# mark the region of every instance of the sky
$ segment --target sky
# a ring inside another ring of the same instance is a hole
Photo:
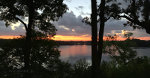
[[[54,22],[55,27],[56,25],[57,31],[57,35],[53,38],[54,40],[69,41],[87,41],[91,40],[91,27],[88,25],[84,23],[82,23],[82,19],[87,16],[88,17],[90,16],[91,12],[91,8],[90,1],[92,0],[65,0],[64,2],[68,7],[69,10],[56,22]],[[111,19],[106,22],[105,30],[105,34],[104,35],[106,36],[111,34],[111,35],[115,34],[119,35],[119,39],[121,40],[125,39],[123,38],[123,34],[126,30],[126,32],[132,32],[134,34],[133,37],[136,38],[144,40],[150,40],[150,34],[147,34],[145,30],[143,30],[135,29],[134,31],[132,27],[124,27],[124,25],[122,24],[126,23],[126,19],[118,20]],[[20,35],[24,35],[25,33],[25,31],[23,25],[20,23],[12,24],[11,26],[7,27],[6,27],[4,22],[2,21],[0,21],[0,38],[4,38],[7,39],[17,37]]]

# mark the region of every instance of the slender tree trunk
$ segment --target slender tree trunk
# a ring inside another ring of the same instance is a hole
[[[100,24],[99,37],[98,47],[98,51],[99,55],[98,53],[99,57],[99,62],[101,63],[102,56],[103,46],[103,37],[104,33],[105,19],[104,15],[105,5],[105,0],[101,0],[100,9]]]
[[[149,0],[145,0],[144,5],[144,14],[145,24],[145,28],[147,33],[150,33],[150,17],[149,19],[150,15],[150,9],[149,11],[150,5],[150,1]]]
[[[91,14],[92,22],[91,20],[92,27],[91,25],[92,29],[92,78],[99,78],[99,72],[98,74],[99,70],[99,66],[100,66],[99,62],[98,58],[99,59],[98,55],[97,46],[97,4],[96,0],[91,0],[91,2],[92,8],[91,6],[92,10],[92,16]]]
[[[33,17],[34,13],[34,10],[33,5],[34,7],[33,2],[33,0],[29,0],[28,3],[27,7],[28,6],[29,19],[28,17],[28,27],[26,33],[26,38],[25,42],[27,43],[25,43],[26,47],[25,45],[24,56],[24,60],[25,66],[24,67],[26,71],[25,70],[24,78],[30,78],[30,72],[31,74],[30,65],[30,60],[31,48],[32,34],[33,23],[33,19],[34,15]]]

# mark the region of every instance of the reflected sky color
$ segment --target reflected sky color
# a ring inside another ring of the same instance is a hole
[[[72,45],[74,46],[70,45],[66,45],[68,46],[60,46],[59,50],[61,51],[61,54],[64,58],[72,56],[77,56],[82,55],[80,56],[88,55],[92,55],[90,54],[91,50],[91,47],[86,45]]]
[[[65,46],[60,46],[59,49],[61,52],[61,57],[60,58],[65,61],[70,61],[68,62],[75,63],[77,60],[82,59],[86,59],[88,63],[89,62],[90,64],[91,60],[91,46],[89,45],[63,45]],[[138,48],[134,48],[132,49],[137,51],[137,56],[146,56],[150,57],[150,51],[149,53],[150,49],[150,48],[144,48],[140,47]],[[108,54],[103,54],[102,59],[104,61],[110,61],[110,58]]]
[[[81,59],[85,59],[88,63],[91,63],[91,46],[87,45],[66,45],[68,46],[64,45],[66,46],[60,46],[59,49],[61,52],[61,57],[60,57],[63,61],[67,61],[73,63],[74,63],[79,60]],[[108,54],[104,54],[101,56],[103,56],[102,60],[109,61],[110,59],[110,57],[108,57]]]

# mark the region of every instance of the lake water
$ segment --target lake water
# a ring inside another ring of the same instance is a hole
[[[67,61],[71,63],[75,63],[77,60],[82,59],[86,59],[88,63],[89,62],[90,64],[91,60],[91,46],[89,45],[62,45],[64,46],[60,46],[59,49],[61,52],[61,57],[60,57],[63,61]],[[150,57],[150,48],[145,48],[139,47],[141,48],[132,48],[137,51],[137,56],[146,56]],[[109,55],[107,54],[103,54],[102,59],[102,60],[107,61],[111,60],[110,59]]]

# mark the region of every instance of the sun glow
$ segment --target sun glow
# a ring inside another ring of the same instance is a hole
[[[51,39],[58,41],[91,41],[91,36],[90,36],[86,34],[87,35],[75,36],[70,36],[60,35],[56,35]],[[2,35],[1,34],[0,39],[10,39],[19,38],[20,36],[4,35]],[[150,40],[150,37],[138,37],[135,39],[146,40]],[[120,36],[118,36],[116,40],[121,41],[125,40],[127,38],[124,38]],[[106,40],[106,37],[104,37],[104,40]]]
[[[21,36],[17,36],[7,35],[2,35],[4,36],[0,36],[0,39],[10,39],[19,38]]]
[[[90,41],[91,39],[91,37],[89,36],[81,36],[83,35],[79,36],[68,36],[60,35],[56,35],[56,37],[55,35],[53,39],[57,41]]]

